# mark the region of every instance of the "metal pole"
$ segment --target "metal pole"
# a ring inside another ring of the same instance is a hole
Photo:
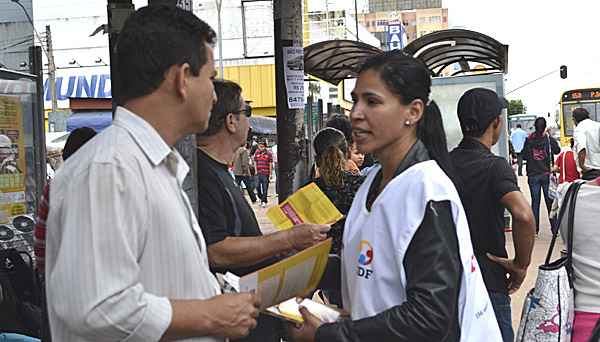
[[[108,0],[107,10],[108,18],[109,45],[110,63],[111,89],[113,113],[120,100],[120,80],[118,70],[118,61],[116,53],[116,43],[120,32],[123,27],[126,20],[134,11],[134,7],[131,0]]]
[[[359,41],[359,28],[358,17],[357,4],[357,0],[354,0],[355,19],[356,37],[356,41]]]
[[[51,30],[49,25],[46,25],[46,40],[47,48],[48,70],[48,75],[49,89],[51,96],[51,101],[52,105],[51,108],[52,112],[57,112],[57,105],[56,82],[55,80],[56,76],[56,68],[54,60],[52,42]]]
[[[246,26],[245,7],[245,3],[243,0],[241,3],[241,7],[242,27],[242,33],[243,53],[243,57],[247,57],[247,37]]]
[[[217,9],[218,31],[217,36],[218,34],[218,38],[219,60],[219,75],[221,79],[224,79],[223,53],[222,44],[222,31],[221,12],[222,0],[215,0]]]
[[[294,192],[306,178],[306,169],[303,158],[306,154],[306,145],[304,139],[304,125],[303,103],[294,102],[297,96],[293,95],[294,91],[303,91],[303,78],[299,85],[296,79],[295,86],[301,88],[288,87],[288,83],[292,83],[294,74],[298,72],[284,64],[284,53],[293,50],[290,48],[302,49],[303,43],[302,16],[302,0],[273,1],[274,15],[274,20],[276,91],[277,130],[278,140],[278,158],[279,176],[277,180],[279,191],[279,201],[282,202]]]
[[[36,75],[36,95],[33,100],[33,132],[34,142],[33,150],[35,165],[34,177],[36,186],[36,208],[41,198],[43,188],[46,181],[46,148],[45,144],[44,115],[44,96],[43,75],[42,48],[39,46],[33,46],[29,48],[30,69],[30,73]]]

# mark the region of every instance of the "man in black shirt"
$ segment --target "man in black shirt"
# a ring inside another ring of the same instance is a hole
[[[239,276],[247,274],[277,261],[279,256],[309,247],[325,239],[330,226],[322,225],[302,224],[288,230],[266,235],[262,234],[254,213],[241,191],[228,171],[228,167],[232,162],[236,150],[246,142],[249,129],[250,108],[243,99],[240,86],[233,82],[215,79],[214,86],[218,99],[212,110],[208,129],[197,137],[198,149],[198,220],[206,240],[208,256],[211,268],[215,272],[224,273],[229,271]],[[277,319],[260,315],[257,328],[241,341],[279,342],[281,337],[280,323]]]
[[[484,88],[478,88],[467,91],[458,102],[458,115],[464,137],[459,146],[451,152],[451,157],[461,182],[460,196],[468,219],[473,246],[505,342],[514,341],[514,335],[511,322],[510,294],[519,289],[526,275],[534,242],[535,222],[531,208],[519,189],[514,171],[506,160],[492,153],[490,148],[498,142],[502,127],[501,115],[502,109],[506,107],[506,100],[499,98],[495,92]],[[504,208],[509,210],[513,218],[513,236],[515,251],[515,259],[509,259],[505,246],[504,219]]]

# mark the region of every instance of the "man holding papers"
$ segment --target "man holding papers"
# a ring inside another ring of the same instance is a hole
[[[228,271],[240,276],[250,273],[278,261],[280,256],[298,250],[302,250],[326,239],[326,234],[330,227],[326,225],[300,224],[291,229],[263,236],[252,209],[228,172],[228,165],[232,162],[235,151],[246,142],[249,129],[249,118],[252,110],[243,99],[240,86],[233,82],[215,79],[214,86],[218,99],[212,110],[208,128],[203,134],[198,136],[198,220],[205,236],[208,247],[208,255],[211,268],[214,272],[224,273]],[[280,321],[262,315],[258,321],[258,326],[244,341],[280,341],[281,336]]]

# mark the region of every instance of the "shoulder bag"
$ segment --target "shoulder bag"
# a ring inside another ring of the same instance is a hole
[[[574,292],[572,282],[573,273],[572,264],[572,256],[574,219],[577,195],[583,182],[574,182],[569,188],[562,203],[558,218],[559,225],[568,210],[568,232],[567,255],[555,261],[550,261],[560,229],[553,230],[553,235],[544,265],[539,266],[535,287],[527,295],[524,302],[519,328],[516,337],[516,342],[570,342],[572,331],[574,312]]]

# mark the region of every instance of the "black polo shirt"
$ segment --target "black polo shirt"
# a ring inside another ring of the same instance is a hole
[[[513,170],[505,159],[495,155],[476,139],[465,138],[456,149],[451,152],[451,158],[457,174],[461,181],[460,196],[468,219],[473,247],[480,266],[485,284],[489,291],[504,293],[508,292],[507,274],[501,266],[491,261],[485,254],[489,253],[501,257],[507,257],[504,227],[504,208],[500,202],[503,196],[514,191],[519,191],[517,180]]]
[[[228,166],[216,161],[202,151],[198,149],[198,221],[206,241],[207,245],[218,243],[226,238],[235,236],[235,212],[230,198],[223,185],[228,189],[235,203],[241,222],[240,237],[262,236],[261,231],[253,210],[244,197],[241,191],[228,171]],[[231,268],[224,269],[211,267],[212,272],[224,273],[228,271],[240,276],[250,273],[278,261],[278,258],[272,258],[258,264],[247,267]],[[221,173],[222,177],[218,177],[216,173]],[[222,179],[227,181],[222,185]]]

